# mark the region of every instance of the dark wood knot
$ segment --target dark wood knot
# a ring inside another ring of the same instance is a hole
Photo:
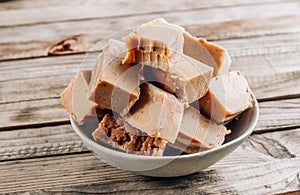
[[[49,56],[54,55],[60,55],[69,54],[77,52],[77,47],[79,40],[80,35],[76,35],[76,36],[71,37],[61,41],[57,43],[50,47],[49,51],[48,49],[48,54]]]

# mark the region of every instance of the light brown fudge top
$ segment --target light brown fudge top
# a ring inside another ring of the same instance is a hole
[[[189,56],[210,66],[214,68],[214,73],[213,71],[214,76],[220,75],[228,72],[231,64],[231,59],[227,50],[224,48],[220,46],[210,42],[203,38],[198,38],[191,36],[188,32],[184,32],[184,46],[183,53]]]
[[[172,64],[170,70],[170,72],[174,73],[187,80],[193,79],[194,78],[207,72],[212,72],[213,70],[213,69],[205,64],[204,64],[199,61],[195,60],[192,58],[188,56],[183,54],[176,63]],[[209,82],[210,78],[208,81]]]
[[[184,91],[183,97],[182,97],[186,102],[190,103],[202,97],[206,94],[210,80],[212,76],[213,69],[210,67],[185,55],[182,55],[178,62],[171,66],[170,71],[171,73],[171,77],[174,79],[177,75],[179,78],[175,80],[177,80],[186,82],[185,83],[183,88],[179,85],[174,87],[180,88],[181,87]],[[179,83],[175,82],[175,85]]]
[[[230,119],[231,119],[245,110],[252,107],[253,101],[250,88],[249,89],[248,83],[244,76],[238,71],[234,71],[226,74],[220,75],[212,79],[209,85],[209,90],[206,96],[199,100],[200,109],[218,123],[222,123]]]
[[[227,74],[221,75],[212,79],[212,81],[209,86],[210,91],[218,98],[220,102],[226,109],[229,113],[236,113],[245,109],[246,108],[250,107],[252,104],[251,92],[247,81],[243,75],[238,71],[234,71]],[[225,93],[225,98],[221,98],[223,97]]]
[[[175,64],[171,64],[169,71],[162,71],[158,69],[152,69],[149,74],[153,74],[154,78],[149,78],[158,82],[163,85],[165,90],[175,95],[181,100],[187,104],[199,99],[205,95],[208,89],[208,85],[212,76],[213,68],[206,65],[194,59],[183,54],[179,60]]]
[[[154,41],[164,43],[169,50],[169,60],[173,63],[175,63],[178,59],[178,53],[180,56],[183,52],[183,46],[184,42],[183,33],[182,35],[183,28],[169,23],[164,20],[165,19],[159,18],[143,24],[139,27],[135,29],[132,33],[129,34],[129,38],[135,38],[139,39],[144,38]]]

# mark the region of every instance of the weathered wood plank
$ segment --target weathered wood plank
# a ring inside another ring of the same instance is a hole
[[[261,18],[267,18],[289,16],[299,16],[299,9],[300,11],[299,3],[279,3],[281,4],[256,5],[246,6],[244,7],[218,8],[199,10],[193,10],[184,12],[184,14],[179,14],[176,12],[171,12],[160,14],[153,13],[142,17],[138,16],[133,16],[114,18],[107,18],[84,21],[74,21],[50,24],[32,25],[28,25],[26,26],[1,28],[1,33],[0,42],[20,42],[36,40],[46,40],[50,38],[56,38],[60,35],[63,35],[67,37],[68,33],[73,33],[70,35],[81,34],[89,32],[101,32],[101,29],[108,29],[104,32],[110,31],[109,32],[125,29],[139,25],[154,18],[163,17],[176,24],[181,25],[187,25],[206,24],[222,22],[227,22],[235,20],[239,20]],[[276,10],[276,12],[272,11],[266,12],[266,10]],[[34,28],[36,31],[27,30]],[[16,33],[21,36],[15,37]]]
[[[60,126],[55,126],[17,130],[7,131],[0,131],[0,161],[7,160],[28,158],[29,157],[37,157],[54,155],[78,152],[88,151],[83,145],[80,139],[75,133],[71,126],[72,125],[58,125]]]
[[[74,75],[80,67],[81,63],[84,59],[86,63],[90,63],[92,67],[98,54],[95,54],[95,59],[85,58],[86,55],[80,54],[75,55],[55,56],[52,57],[40,58],[17,60],[0,62],[0,69],[1,75],[0,82],[7,82],[19,80],[27,80],[31,78],[38,78],[40,77],[45,78],[51,76],[58,76],[66,74],[67,75]],[[94,56],[92,53],[88,55]],[[66,76],[69,77],[71,76]]]
[[[81,63],[84,58],[84,55],[72,55],[72,56],[40,58],[17,61],[13,61],[5,62],[1,63],[0,68],[1,73],[0,86],[0,103],[13,102],[31,100],[38,99],[57,98],[65,87],[67,86],[71,79],[75,75],[79,68]],[[89,63],[88,59],[86,63]]]
[[[16,192],[20,191],[43,192],[52,193],[56,192],[73,193],[101,193],[122,192],[133,193],[142,192],[147,194],[159,192],[172,193],[178,192],[185,193],[222,193],[229,194],[236,193],[241,194],[248,193],[252,194],[273,193],[299,189],[300,152],[299,147],[300,129],[295,130],[275,132],[252,136],[235,151],[227,157],[215,165],[197,174],[179,178],[174,178],[166,179],[142,177],[114,168],[103,163],[98,159],[90,154],[83,154],[59,156],[33,159],[0,162],[0,173],[3,179],[0,185],[0,192]]]
[[[300,66],[298,66],[300,60],[298,52],[291,52],[293,53],[281,54],[257,55],[253,54],[253,56],[234,57],[232,61],[232,65],[231,70],[240,70],[246,77],[249,82],[251,88],[259,100],[270,99],[276,99],[276,97],[292,97],[299,96],[300,92],[300,88],[298,84],[300,81]]]
[[[260,110],[260,114],[258,123],[256,128],[256,132],[260,132],[276,130],[290,128],[300,127],[300,98],[296,98],[292,99],[289,99],[277,101],[271,101],[263,102],[259,104]]]
[[[55,98],[59,97],[59,95],[62,91],[67,85],[70,81],[74,74],[66,74],[62,75],[51,75],[47,76],[28,79],[12,81],[2,82],[3,86],[1,94],[3,94],[1,99],[1,103],[22,101],[40,99]],[[10,96],[6,96],[6,94]]]
[[[235,20],[223,22],[211,23],[205,24],[201,24],[185,25],[186,30],[192,34],[196,36],[201,36],[206,38],[209,40],[217,40],[239,38],[243,38],[263,36],[278,34],[292,33],[299,32],[299,27],[294,24],[299,24],[299,15],[288,15],[286,16],[270,17],[258,18],[254,18]]]
[[[61,5],[80,5],[86,2],[88,3],[92,3],[98,0],[66,0],[62,1],[58,0],[53,0],[49,2],[46,2],[42,0],[20,0],[8,1],[2,0],[0,5],[0,11],[13,10],[17,10],[22,9],[20,10],[35,8],[41,8],[57,6]]]
[[[139,15],[145,15],[153,13],[178,12],[184,12],[189,10],[204,9],[220,7],[228,7],[253,5],[266,4],[273,5],[271,4],[281,3],[288,4],[288,1],[276,0],[271,0],[263,1],[256,0],[249,2],[240,0],[232,1],[227,0],[219,2],[209,2],[202,0],[191,0],[183,3],[182,0],[174,0],[170,5],[158,0],[150,1],[146,1],[141,4],[140,0],[125,1],[115,0],[113,3],[107,0],[97,1],[83,2],[85,1],[71,3],[65,2],[62,4],[58,4],[58,2],[52,2],[52,5],[46,6],[47,2],[42,6],[38,2],[38,8],[36,4],[32,7],[27,7],[26,9],[0,10],[0,26],[8,26],[23,25],[35,23],[44,23],[74,20],[80,20],[96,18],[121,17]],[[28,1],[27,3],[35,4],[35,3]],[[289,1],[293,3],[297,1]]]
[[[54,99],[41,99],[33,101],[25,101],[17,102],[6,104],[0,104],[0,129],[13,129],[17,127],[24,126],[31,126],[41,124],[45,124],[53,123],[64,122],[68,120],[68,115],[64,108],[60,105],[60,99],[56,98]]]
[[[70,46],[68,50],[72,53],[77,52],[84,52],[90,49],[99,41],[108,35],[117,31],[133,27],[157,17],[163,17],[174,23],[185,26],[197,35],[203,35],[209,39],[221,39],[235,37],[243,37],[251,35],[259,35],[294,32],[299,32],[299,25],[295,25],[299,20],[300,9],[298,3],[278,3],[280,4],[258,5],[253,5],[238,7],[232,7],[205,9],[186,11],[183,13],[175,12],[147,14],[142,17],[136,16],[94,19],[85,21],[72,21],[34,25],[0,28],[0,59],[6,59],[37,56],[47,56],[50,49],[63,41],[69,41]],[[265,11],[267,10],[277,10],[275,11]],[[255,22],[259,19],[260,23]]]
[[[16,0],[9,2],[5,1],[1,1],[1,4],[0,11],[9,10],[29,9],[36,8],[41,8],[41,9],[49,7],[66,6],[88,5],[96,5],[108,3],[104,0],[99,1],[97,0],[71,0],[73,1],[68,0],[52,1],[48,3],[42,0]],[[200,1],[202,4],[203,8],[207,8],[211,7],[220,6],[242,5],[257,4],[261,3],[264,4],[268,3],[289,2],[295,2],[295,0],[267,0],[263,2],[259,1],[257,1],[247,2],[238,0],[232,1],[228,1],[226,0],[218,3],[214,2]],[[186,4],[190,4],[195,2],[191,0],[190,0],[189,1],[185,1]],[[122,3],[122,1],[118,0],[120,1],[115,0],[114,3]]]
[[[260,134],[255,134],[250,136],[248,140],[251,146],[257,151],[268,156],[270,156],[276,159],[292,158],[299,157],[300,153],[300,148],[296,145],[300,144],[299,139],[300,141],[300,130],[298,127],[298,129],[282,131],[273,132]]]
[[[299,37],[300,33],[291,33],[293,34],[274,35],[258,37],[249,38],[245,39],[236,39],[226,40],[214,41],[228,49],[231,56],[232,57],[250,56],[253,57],[257,55],[274,54],[294,52],[298,52],[300,49],[300,39]]]
[[[290,191],[299,190],[299,178],[298,174],[299,168],[299,158],[290,160],[282,160],[265,163],[256,163],[248,166],[239,164],[238,166],[234,164],[220,169],[216,169],[213,167],[197,174],[179,178],[155,178],[150,180],[150,178],[135,178],[125,179],[121,182],[116,181],[98,184],[86,185],[88,184],[66,187],[38,190],[34,192],[53,193],[59,193],[70,194],[77,193],[82,194],[103,193],[112,194],[110,193],[143,194],[155,194],[159,193],[170,194],[250,194],[272,194]]]

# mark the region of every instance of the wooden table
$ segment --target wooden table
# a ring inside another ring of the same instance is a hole
[[[9,192],[52,193],[63,194],[121,193],[154,194],[158,193],[175,194],[248,194],[277,193],[293,191],[295,195],[300,188],[300,7],[299,0],[254,0],[250,1],[238,0],[209,1],[205,0],[173,0],[169,3],[161,0],[144,1],[132,0],[128,1],[96,0],[16,0],[12,1],[0,1],[0,160],[0,193]],[[163,17],[172,22],[183,26],[194,35],[204,37],[229,49],[232,59],[232,70],[241,70],[249,81],[252,89],[259,100],[260,118],[253,134],[234,152],[218,163],[196,174],[178,178],[152,178],[140,176],[110,166],[102,162],[87,150],[70,126],[67,113],[60,104],[59,95],[74,75],[80,62],[96,43],[111,33],[139,25],[156,17]]]

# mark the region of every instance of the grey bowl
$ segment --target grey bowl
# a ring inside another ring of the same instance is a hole
[[[210,150],[192,154],[188,154],[176,156],[164,156],[160,157],[154,156],[143,156],[124,153],[99,144],[94,141],[91,135],[96,126],[80,126],[70,117],[72,126],[87,148],[95,153],[95,155],[108,164],[113,166],[133,172],[140,175],[160,177],[171,177],[187,175],[197,172],[210,166],[217,162],[235,150],[253,131],[258,120],[259,110],[257,101],[253,95],[254,102],[254,106],[243,113],[239,116],[238,120],[234,120],[226,126],[233,132],[226,137],[225,143],[219,147]]]

